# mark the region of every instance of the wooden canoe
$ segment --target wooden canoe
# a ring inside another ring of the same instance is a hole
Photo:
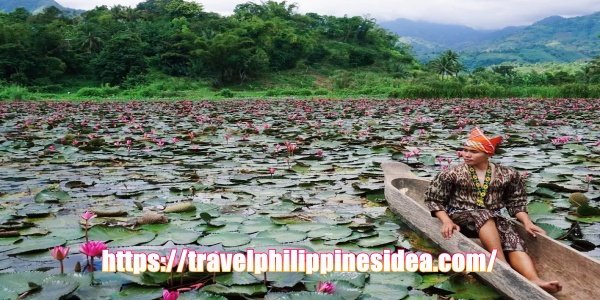
[[[561,292],[551,295],[515,271],[507,264],[497,260],[491,273],[479,272],[474,274],[506,297],[514,299],[567,299],[596,299],[600,294],[600,261],[587,256],[546,236],[531,237],[519,222],[514,220],[515,226],[527,244],[528,252],[532,258],[542,279],[560,281],[563,287]],[[432,217],[424,204],[424,196],[430,181],[419,178],[412,173],[409,166],[398,162],[384,162],[382,166],[385,178],[385,196],[391,210],[402,218],[408,225],[428,238],[447,253],[472,253],[477,252],[490,254],[474,241],[461,234],[455,234],[449,239],[444,239],[440,232],[441,222],[436,218]]]

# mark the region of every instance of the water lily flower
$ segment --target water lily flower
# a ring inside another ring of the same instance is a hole
[[[590,183],[592,180],[594,178],[590,175],[586,175],[585,180],[585,182]]]
[[[56,246],[51,250],[51,256],[60,262],[61,272],[62,275],[64,272],[64,268],[63,261],[66,257],[70,249],[70,247]]]
[[[570,136],[560,136],[562,137],[558,137],[551,140],[551,143],[554,145],[562,145],[567,143],[573,138]]]
[[[87,256],[92,257],[96,257],[101,255],[103,250],[106,250],[107,248],[106,244],[102,241],[88,241],[80,246],[80,251],[86,255]]]
[[[96,217],[97,216],[94,212],[87,210],[81,215],[81,218],[87,221],[91,219]]]
[[[316,156],[320,158],[323,157],[324,154],[322,149],[317,149],[315,153]]]
[[[159,147],[163,147],[165,144],[164,140],[162,139],[161,139],[156,142]]]
[[[325,282],[319,282],[317,285],[316,292],[328,294],[332,294],[335,292],[336,288],[335,284],[332,282],[329,281]]]
[[[56,246],[51,250],[51,255],[57,260],[62,261],[67,255],[70,249],[70,247]]]
[[[54,145],[50,145],[47,150],[51,152],[55,152],[56,150]]]
[[[179,291],[178,290],[172,291],[170,291],[166,289],[164,289],[163,292],[163,300],[174,300],[178,299],[179,295]]]
[[[174,144],[179,142],[179,139],[177,137],[173,137],[172,140],[172,141]]]
[[[270,167],[268,170],[271,175],[273,175],[275,173],[276,169],[274,167]]]
[[[285,145],[289,154],[293,155],[294,150],[298,147],[297,146],[296,143],[292,143],[288,141],[287,142],[286,140]]]

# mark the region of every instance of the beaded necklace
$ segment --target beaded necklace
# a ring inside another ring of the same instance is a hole
[[[491,166],[492,165],[488,164],[483,185],[480,182],[477,175],[475,170],[473,167],[469,166],[469,171],[474,184],[478,192],[478,199],[476,200],[476,204],[481,207],[485,207],[484,200],[487,194],[487,193],[491,179]]]

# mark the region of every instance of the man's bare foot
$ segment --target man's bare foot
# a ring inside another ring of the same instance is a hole
[[[561,291],[562,289],[562,285],[557,281],[545,281],[541,279],[537,279],[539,280],[534,280],[533,282],[549,293],[556,293]]]

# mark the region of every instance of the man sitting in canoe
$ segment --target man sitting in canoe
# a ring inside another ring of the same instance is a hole
[[[502,137],[487,138],[479,128],[473,128],[465,145],[462,155],[465,163],[441,172],[432,181],[426,194],[425,202],[432,215],[442,220],[441,234],[446,238],[450,238],[454,232],[459,231],[461,227],[476,231],[485,249],[489,251],[500,248],[504,251],[497,251],[497,257],[504,261],[508,261],[512,268],[545,290],[552,293],[560,291],[562,287],[558,281],[545,281],[539,278],[530,256],[526,253],[525,244],[508,220],[501,216],[500,209],[506,207],[510,216],[515,217],[522,223],[527,231],[534,237],[538,234],[545,234],[544,230],[534,224],[528,217],[526,192],[523,178],[515,169],[489,162],[489,157],[493,155],[498,144],[502,141]]]

